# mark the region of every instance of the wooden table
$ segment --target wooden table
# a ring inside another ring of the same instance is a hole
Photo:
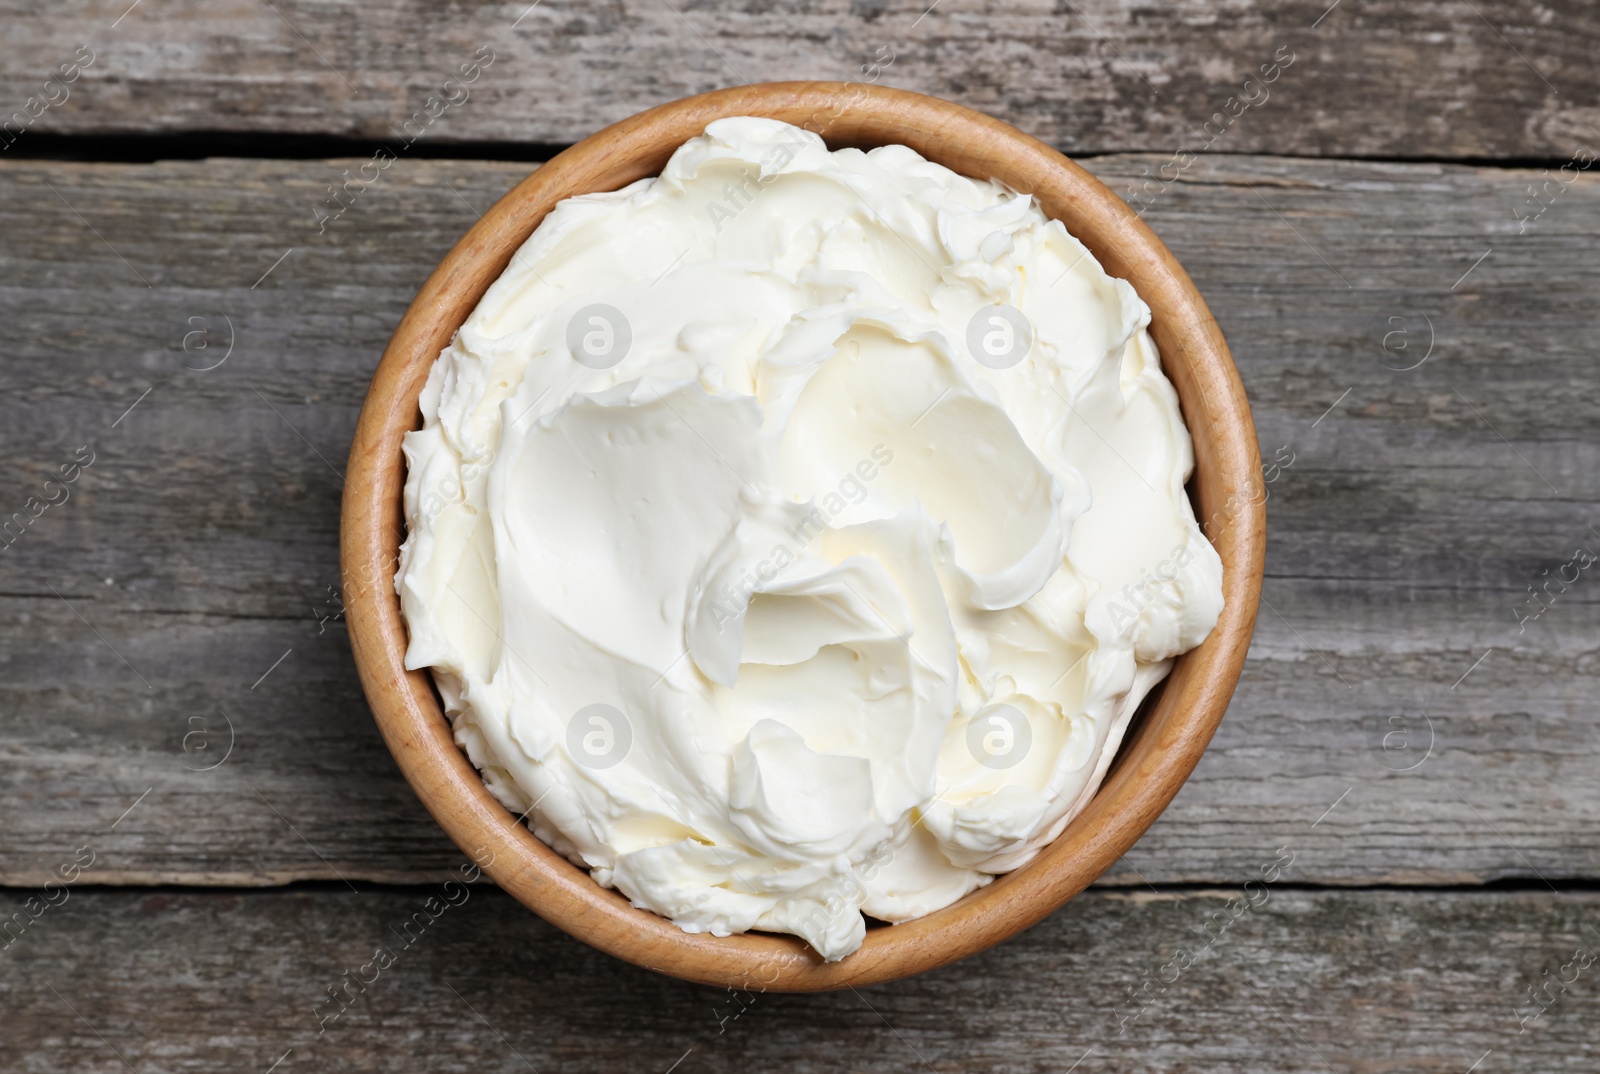
[[[1600,1060],[1600,746],[1595,679],[1600,653],[1600,457],[1594,349],[1600,326],[1599,9],[1576,0],[1113,3],[759,3],[354,3],[248,0],[3,2],[0,106],[19,112],[0,136],[0,521],[0,879],[12,931],[0,938],[0,1067],[13,1071],[800,1070],[1595,1071]],[[734,995],[659,978],[592,952],[483,885],[403,943],[400,933],[461,859],[397,776],[358,690],[339,612],[336,534],[344,455],[373,364],[414,289],[478,213],[558,147],[652,103],[748,79],[865,78],[946,96],[1004,118],[1073,154],[1131,199],[1192,272],[1231,340],[1271,459],[1268,570],[1256,642],[1228,718],[1194,776],[1146,838],[1094,888],[1021,937],[957,966],[889,987],[819,996]],[[1293,857],[1265,901],[1219,932],[1214,915],[1261,865]],[[329,996],[382,945],[397,956],[341,1015]],[[375,182],[329,196],[383,146],[398,158]]]

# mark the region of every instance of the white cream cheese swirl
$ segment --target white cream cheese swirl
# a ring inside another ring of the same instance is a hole
[[[1140,698],[1214,626],[1222,606],[1220,561],[1197,527],[1183,486],[1193,466],[1190,439],[1148,333],[1148,307],[1027,197],[957,175],[902,146],[830,152],[817,136],[772,120],[722,119],[676,152],[659,178],[557,205],[436,362],[422,395],[423,429],[407,434],[406,539],[397,584],[410,633],[407,667],[432,668],[459,742],[504,805],[597,880],[691,932],[777,931],[798,934],[829,960],[860,946],[866,916],[894,923],[927,914],[1033,858],[1097,789]]]

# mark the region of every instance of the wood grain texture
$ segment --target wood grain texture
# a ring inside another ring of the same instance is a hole
[[[374,10],[353,0],[193,0],[177,5],[70,0],[44,7],[8,0],[0,6],[8,48],[0,56],[0,106],[27,113],[29,98],[61,99],[44,80],[87,44],[95,58],[66,96],[29,126],[33,133],[237,131],[389,138],[487,46],[494,61],[427,126],[426,138],[567,144],[642,109],[708,89],[771,80],[877,78],[895,86],[940,95],[997,116],[1071,153],[1171,149],[1195,144],[1207,120],[1241,110],[1218,146],[1235,153],[1414,158],[1568,158],[1598,127],[1600,14],[1583,0],[1182,1],[1156,8],[1129,0],[832,0],[775,6],[761,1],[410,0]],[[1282,48],[1295,59],[1266,97],[1245,111],[1228,99],[1263,95],[1243,87]]]
[[[994,1070],[1017,1074],[1143,1070],[1293,1074],[1316,1071],[1464,1073],[1477,1060],[1481,1071],[1593,1071],[1600,1061],[1598,963],[1580,968],[1576,950],[1599,951],[1600,898],[1593,893],[1308,892],[1279,886],[1224,930],[1215,917],[1239,888],[1161,895],[1088,892],[1030,931],[959,966],[893,985],[806,997],[683,985],[603,956],[535,918],[498,890],[401,889],[235,893],[73,891],[66,903],[40,917],[0,958],[0,1000],[8,1014],[0,1058],[7,1070],[71,1070],[84,1074],[138,1071],[298,1070],[564,1071],[801,1071]],[[1547,1009],[1520,1032],[1519,1017],[1539,1010],[1526,995],[1548,973],[1571,983],[1547,986]],[[351,974],[370,983],[349,986],[343,1008],[329,996]]]
[[[49,508],[0,559],[0,801],[8,826],[0,873],[7,883],[39,884],[71,848],[96,840],[98,882],[273,883],[293,879],[441,877],[456,855],[394,770],[358,691],[339,623],[318,627],[337,577],[337,520],[343,456],[376,358],[418,284],[480,212],[528,171],[525,165],[400,161],[321,235],[311,213],[350,162],[206,162],[130,166],[0,165],[0,433],[7,517],[85,442],[98,453],[64,505]],[[1249,867],[1289,837],[1299,838],[1301,880],[1345,884],[1600,877],[1600,739],[1586,677],[1596,669],[1600,608],[1591,570],[1520,634],[1514,608],[1581,544],[1600,552],[1600,448],[1592,358],[1599,284],[1600,188],[1583,176],[1522,234],[1515,213],[1536,174],[1513,169],[1204,157],[1155,198],[1145,216],[1193,275],[1227,334],[1249,391],[1266,457],[1283,444],[1295,458],[1270,486],[1267,602],[1230,716],[1174,804],[1108,879],[1118,883],[1209,882]],[[216,757],[183,752],[192,715],[220,728],[216,712],[233,718],[236,752],[212,773],[185,772]],[[189,316],[235,324],[233,356],[211,373],[186,372],[219,352],[184,352]],[[1168,157],[1119,156],[1086,162],[1121,190]],[[1411,721],[1407,751],[1382,748],[1395,716]]]

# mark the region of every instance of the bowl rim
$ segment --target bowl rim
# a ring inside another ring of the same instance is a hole
[[[813,81],[758,84],[710,92],[663,104],[609,126],[555,156],[515,186],[466,233],[423,284],[383,353],[361,411],[349,456],[341,514],[341,574],[351,648],[375,721],[407,780],[441,826],[507,892],[549,922],[602,951],[642,967],[700,984],[771,991],[819,991],[886,982],[930,970],[976,953],[1036,923],[1088,885],[1134,844],[1172,799],[1193,769],[1224,713],[1242,668],[1256,616],[1265,549],[1265,489],[1250,407],[1221,331],[1186,272],[1138,215],[1089,172],[1048,146],[1007,124],[952,102],[878,85]],[[897,925],[870,929],[861,948],[841,961],[826,964],[796,938],[756,932],[724,937],[683,932],[666,919],[636,907],[549,848],[492,796],[459,747],[427,672],[404,669],[407,635],[393,581],[404,530],[402,436],[420,424],[419,394],[437,356],[552,205],[569,195],[615,189],[658,172],[670,153],[713,120],[742,114],[781,119],[821,134],[832,148],[902,143],[964,175],[995,179],[1035,197],[1045,214],[1062,220],[1111,274],[1128,280],[1152,309],[1151,331],[1178,396],[1196,451],[1190,494],[1202,526],[1222,559],[1225,606],[1217,626],[1201,646],[1180,657],[1121,745],[1116,762],[1087,807],[1033,861],[937,912]]]

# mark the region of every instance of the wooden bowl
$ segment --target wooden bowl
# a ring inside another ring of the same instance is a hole
[[[1186,273],[1144,223],[1106,187],[1066,157],[1008,125],[946,101],[876,86],[797,81],[727,89],[665,104],[613,125],[561,153],[516,186],[474,225],[427,280],[396,330],[377,369],[354,436],[344,488],[341,553],[347,620],[356,664],[380,729],[412,787],[445,830],[499,885],[547,920],[590,945],[640,966],[701,984],[755,990],[812,991],[867,985],[902,978],[964,958],[1031,926],[1087,886],[1132,845],[1170,802],[1206,747],[1234,690],[1253,628],[1263,568],[1265,494],[1256,439],[1246,397],[1220,330]],[[559,200],[582,193],[609,191],[659,172],[673,151],[719,117],[767,116],[810,128],[836,147],[902,143],[968,177],[991,178],[1033,196],[1045,214],[1062,220],[1112,274],[1130,281],[1153,311],[1151,330],[1193,436],[1196,470],[1190,488],[1199,516],[1224,565],[1225,610],[1206,643],[1178,659],[1165,687],[1146,702],[1102,787],[1087,808],[1033,862],[931,915],[891,927],[870,928],[861,949],[836,963],[825,963],[794,937],[753,933],[722,938],[684,933],[666,919],[633,907],[543,844],[491,796],[453,738],[428,673],[403,668],[407,634],[393,582],[402,532],[403,434],[420,426],[419,395],[432,364],[518,248]]]

